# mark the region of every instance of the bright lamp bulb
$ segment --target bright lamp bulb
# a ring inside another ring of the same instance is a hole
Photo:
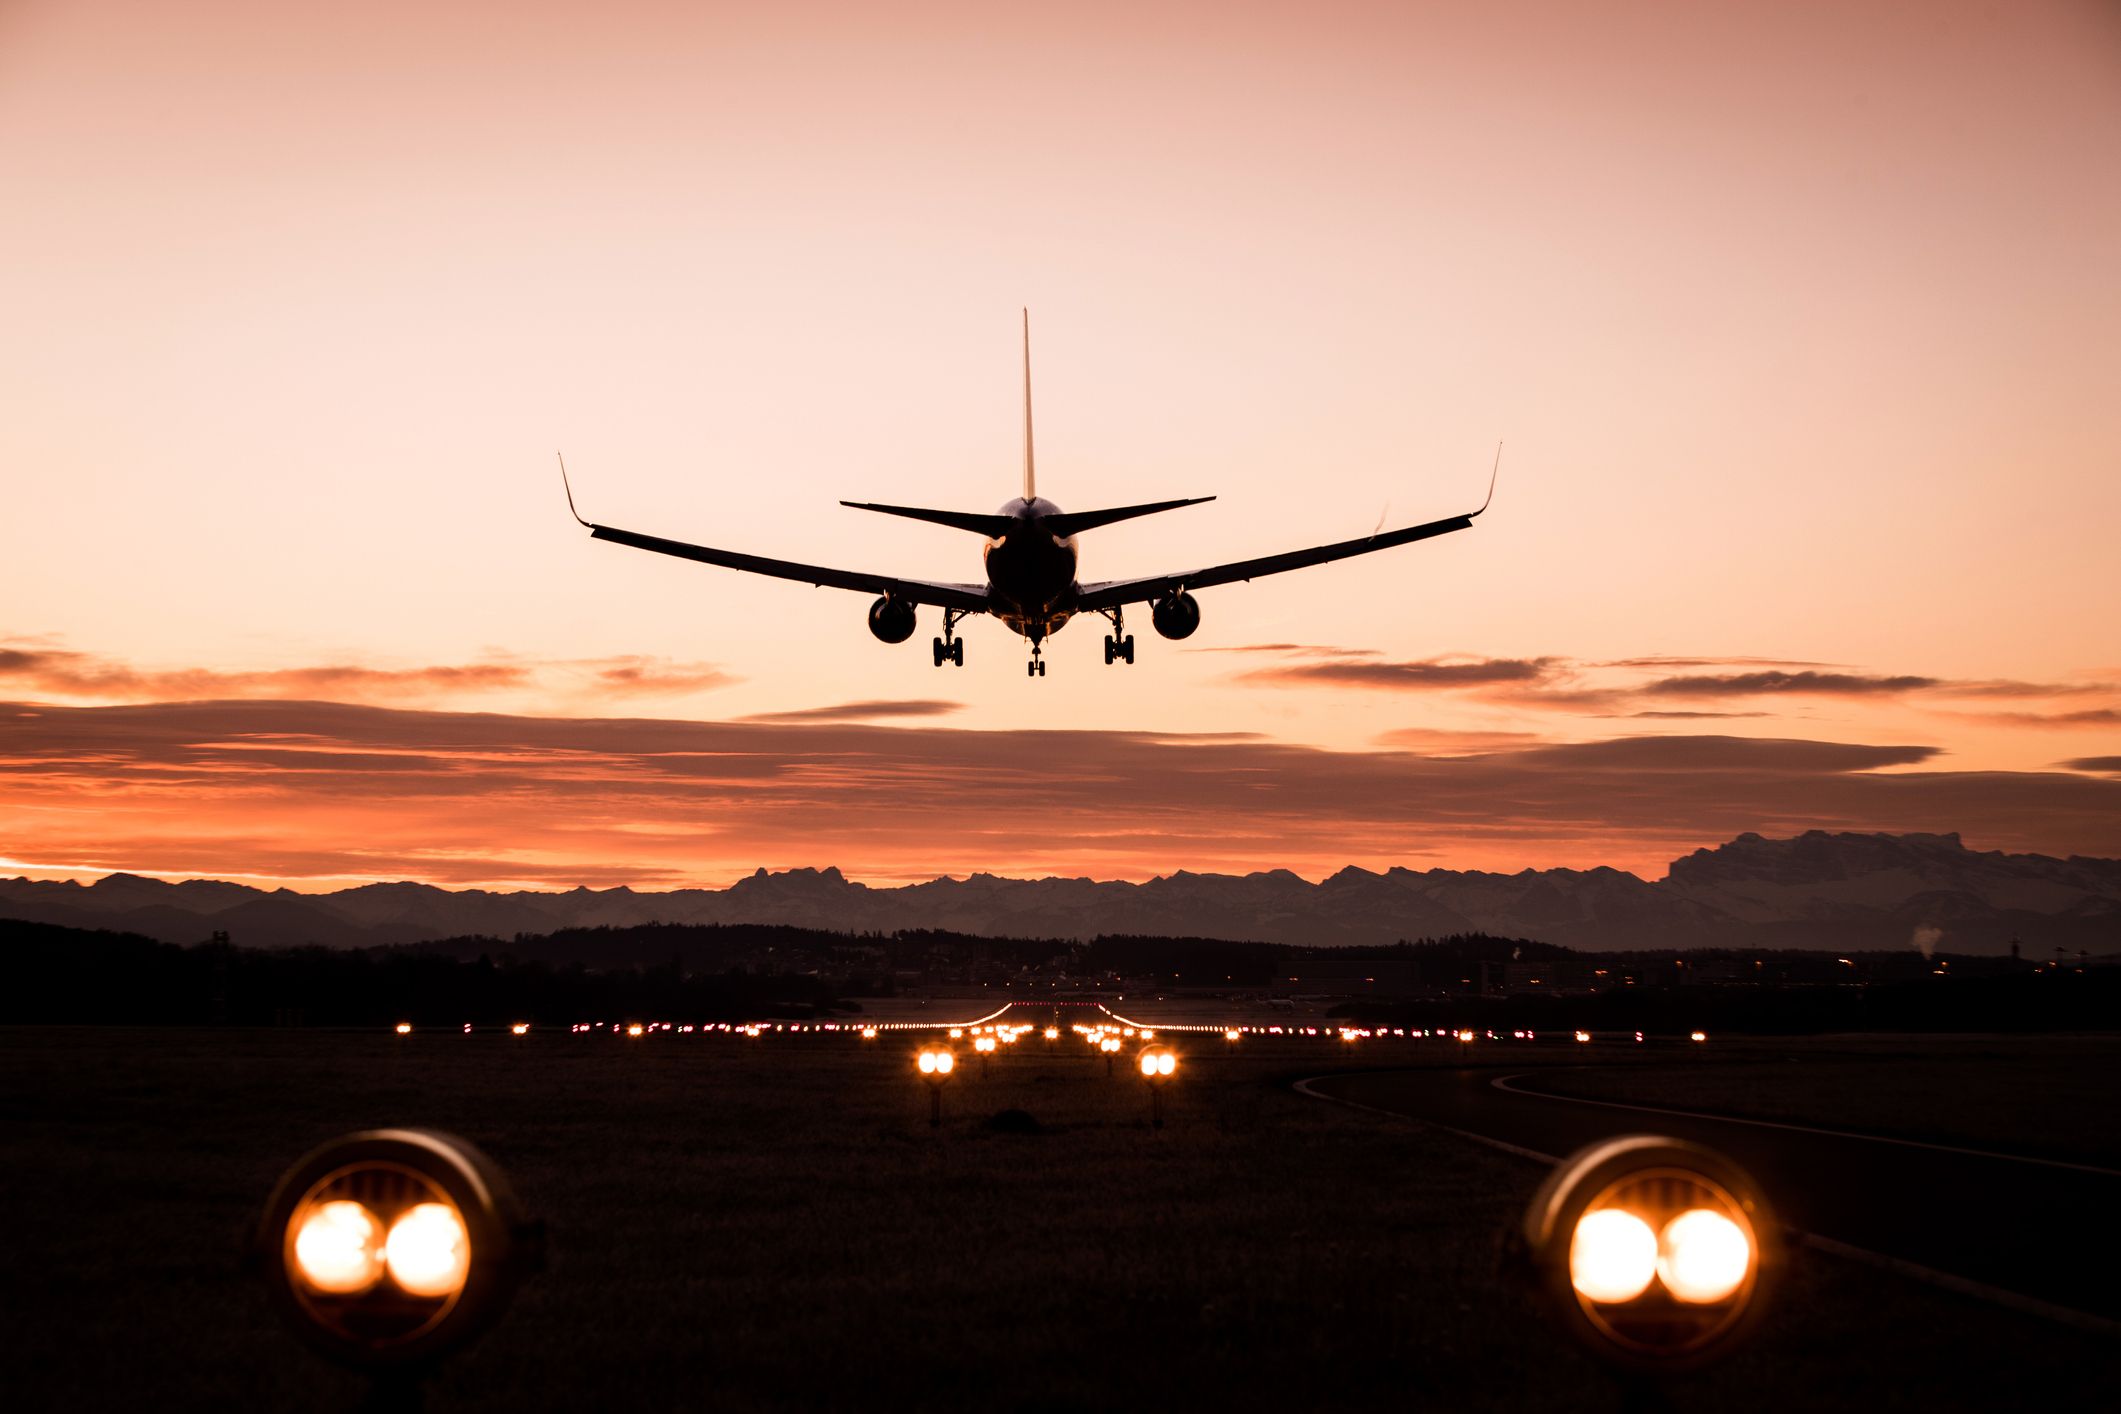
[[[937,1073],[946,1075],[952,1072],[954,1068],[954,1056],[947,1052],[937,1054],[936,1061],[936,1069]]]
[[[295,1264],[303,1280],[316,1291],[337,1295],[353,1295],[367,1290],[379,1280],[384,1266],[381,1224],[365,1206],[356,1201],[338,1200],[317,1205],[302,1222],[295,1239]]]
[[[1656,1269],[1673,1296],[1680,1301],[1699,1304],[1727,1299],[1744,1281],[1752,1264],[1751,1242],[1741,1227],[1723,1214],[1705,1208],[1686,1210],[1664,1227]]]
[[[429,1202],[415,1205],[392,1225],[385,1246],[385,1257],[396,1283],[414,1296],[445,1297],[463,1286],[470,1263],[469,1240],[462,1221],[455,1209],[445,1203]]]
[[[1176,1056],[1168,1053],[1159,1057],[1157,1061],[1157,1067],[1160,1074],[1168,1076],[1175,1072]]]
[[[1658,1271],[1658,1239],[1647,1223],[1633,1214],[1619,1209],[1603,1209],[1586,1214],[1577,1224],[1570,1247],[1569,1260],[1571,1282],[1577,1292],[1587,1300],[1604,1303],[1630,1301],[1645,1291]]]
[[[1145,1075],[1154,1076],[1157,1072],[1157,1057],[1150,1055],[1146,1055],[1140,1058],[1140,1068]]]

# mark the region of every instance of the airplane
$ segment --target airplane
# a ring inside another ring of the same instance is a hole
[[[1322,546],[1159,575],[1082,584],[1076,580],[1077,537],[1087,530],[1216,499],[1206,496],[1071,513],[1038,496],[1035,484],[1028,314],[1024,313],[1024,456],[1022,494],[991,515],[850,501],[843,506],[948,526],[984,536],[985,584],[937,582],[803,564],[682,542],[588,522],[576,511],[562,456],[561,471],[570,512],[596,539],[742,571],[878,595],[868,611],[868,628],[878,640],[895,645],[913,637],[919,605],[942,609],[942,634],[933,640],[933,664],[963,667],[964,645],[955,628],[966,617],[990,613],[1031,645],[1027,675],[1044,677],[1043,643],[1078,614],[1100,614],[1112,624],[1104,644],[1104,663],[1135,663],[1135,638],[1124,629],[1123,609],[1147,602],[1155,631],[1170,641],[1188,638],[1202,622],[1196,591],[1380,551],[1469,527],[1491,502],[1501,453],[1499,444],[1486,500],[1474,512]]]

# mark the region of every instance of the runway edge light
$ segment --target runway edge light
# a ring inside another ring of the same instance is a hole
[[[1781,1264],[1780,1227],[1754,1180],[1734,1162],[1702,1146],[1656,1135],[1611,1138],[1584,1148],[1557,1165],[1535,1194],[1510,1245],[1551,1314],[1577,1340],[1620,1369],[1639,1374],[1677,1373],[1710,1364],[1749,1339],[1767,1306]]]
[[[499,1319],[525,1277],[543,1266],[544,1226],[528,1217],[499,1166],[469,1142],[438,1131],[381,1128],[345,1135],[312,1150],[283,1174],[266,1204],[248,1257],[265,1279],[271,1301],[303,1341],[336,1363],[381,1376],[416,1379],[443,1358],[473,1342]]]

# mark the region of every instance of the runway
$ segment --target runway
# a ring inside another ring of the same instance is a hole
[[[1705,1115],[1583,1101],[1540,1093],[1540,1074],[1509,1067],[1344,1073],[1301,1082],[1305,1092],[1443,1126],[1549,1162],[1591,1142],[1622,1133],[1656,1133],[1708,1145],[1745,1166],[1764,1187],[1784,1224],[1816,1239],[1814,1246],[1918,1268],[1907,1273],[2070,1323],[2121,1334],[2121,1203],[2121,1174],[2085,1166],[1795,1126],[1769,1125]]]

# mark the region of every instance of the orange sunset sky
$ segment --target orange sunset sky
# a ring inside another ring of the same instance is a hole
[[[756,867],[831,866],[876,883],[975,872],[1141,878],[1174,870],[1615,866],[1643,872],[1745,830],[1961,830],[1970,847],[2121,856],[2121,9],[2097,0],[1438,4],[829,4],[0,0],[0,873],[89,878],[116,869],[325,887],[380,877],[505,886],[721,884]],[[863,596],[739,575],[591,541],[567,516],[552,462],[562,448],[591,520],[741,550],[937,580],[980,577],[973,536],[839,508],[841,497],[987,511],[1017,493],[1019,307],[1034,326],[1041,492],[1068,510],[1211,493],[1215,503],[1086,534],[1085,580],[1237,559],[1471,510],[1504,443],[1496,503],[1469,533],[1201,596],[1202,631],[1168,644],[1137,614],[1138,665],[1105,667],[1099,619],[1071,624],[1029,681],[1023,645],[990,619],[969,622],[963,670],[931,667],[932,609],[907,645],[872,640]]]

